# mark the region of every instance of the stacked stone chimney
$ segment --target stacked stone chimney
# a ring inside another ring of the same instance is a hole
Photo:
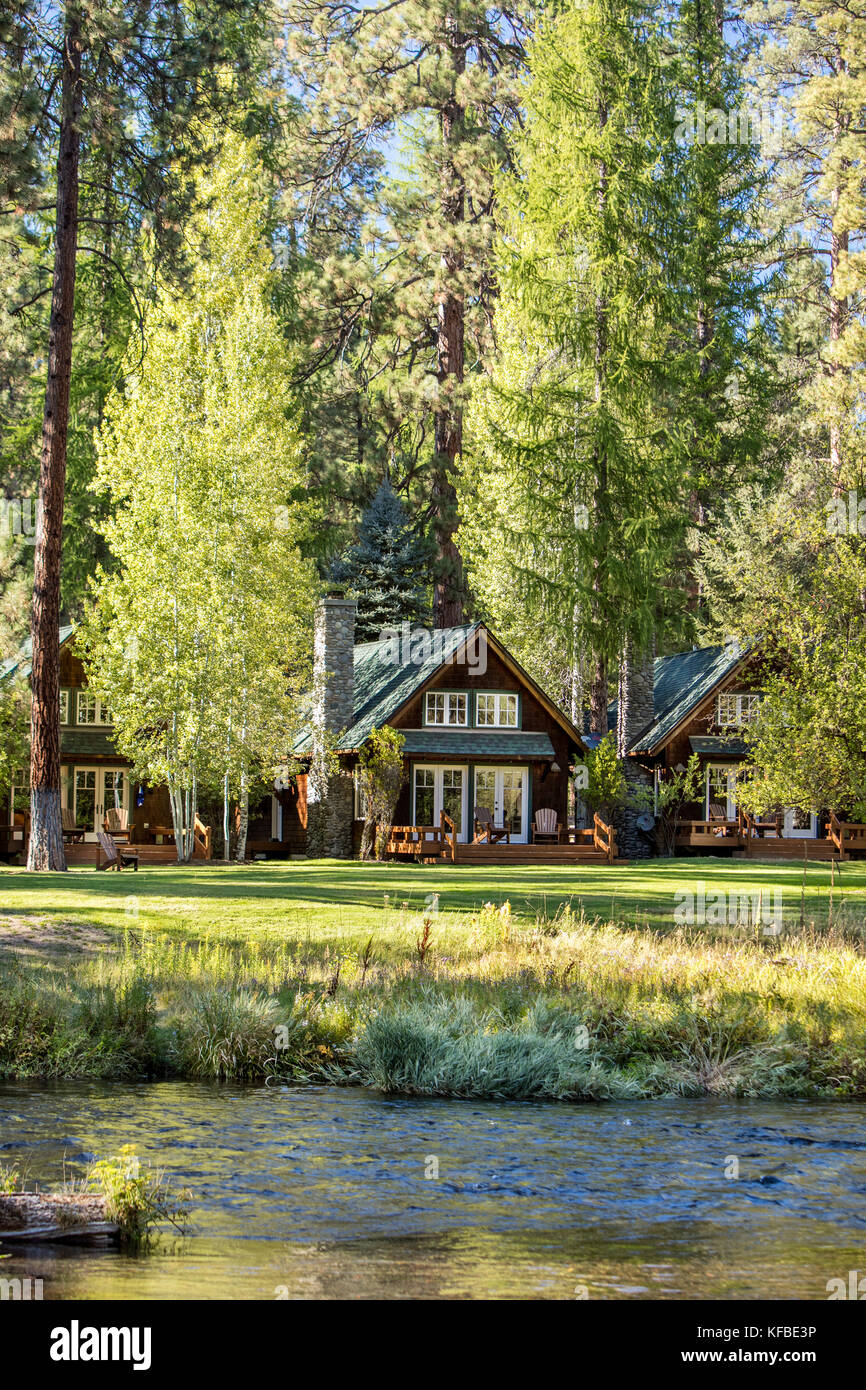
[[[623,760],[623,770],[631,800],[638,787],[651,785],[651,776],[635,759],[626,756],[626,751],[635,738],[651,724],[655,716],[654,685],[654,665],[655,643],[638,658],[631,650],[621,664],[618,694],[616,735],[618,756]],[[618,853],[625,858],[647,857],[655,851],[652,835],[640,830],[636,823],[641,810],[628,806],[620,810],[615,818],[617,833]]]
[[[333,593],[319,601],[315,618],[313,685],[313,753],[308,783],[307,853],[311,857],[351,858],[352,854],[353,802],[353,782],[348,771],[334,766],[334,751],[339,734],[353,723],[354,693],[354,666],[355,602]]]

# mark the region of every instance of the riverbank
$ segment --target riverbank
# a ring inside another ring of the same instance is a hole
[[[186,930],[152,931],[128,921],[122,929],[104,928],[85,948],[0,952],[0,1078],[184,1079],[366,1086],[397,1094],[489,1099],[613,1100],[684,1096],[819,1098],[866,1096],[866,959],[860,928],[805,925],[778,938],[764,936],[760,926],[641,928],[587,918],[567,905],[552,916],[520,914],[508,902],[461,914],[394,906],[364,941],[352,925],[344,934],[263,930],[259,934],[201,931],[188,916]]]

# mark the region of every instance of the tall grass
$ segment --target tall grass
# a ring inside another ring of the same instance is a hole
[[[771,940],[738,930],[680,928],[666,933],[591,920],[566,908],[554,916],[519,922],[506,904],[458,917],[427,919],[404,910],[359,951],[355,934],[322,942],[313,930],[290,941],[273,929],[239,939],[127,931],[115,950],[64,965],[13,962],[0,966],[0,1076],[184,1077],[220,1081],[364,1084],[406,1094],[574,1100],[685,1095],[773,1096],[866,1096],[866,957],[860,931],[809,928]]]

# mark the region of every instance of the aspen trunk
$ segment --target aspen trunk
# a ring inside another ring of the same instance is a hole
[[[236,852],[236,862],[243,863],[245,858],[249,819],[249,792],[246,771],[244,768],[241,773],[239,799],[239,822]]]
[[[32,664],[31,671],[31,829],[27,862],[29,870],[66,870],[66,862],[62,836],[59,704],[59,641],[62,535],[71,372],[79,190],[82,39],[78,10],[70,4],[66,12],[62,60],[60,141],[58,158],[55,242],[47,379],[43,423],[39,494],[41,504],[37,521],[31,615]]]

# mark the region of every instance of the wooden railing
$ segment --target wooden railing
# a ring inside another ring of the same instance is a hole
[[[604,822],[599,815],[595,812],[593,828],[593,844],[596,849],[606,854],[609,863],[612,863],[616,855],[616,833],[612,826]]]
[[[196,813],[194,825],[194,843],[193,854],[200,852],[201,856],[208,860],[212,859],[212,828],[204,824]]]
[[[841,857],[846,858],[851,849],[866,850],[866,826],[843,821],[832,811],[826,827],[828,837],[836,847]]]
[[[425,847],[430,847],[435,855],[441,853],[443,838],[442,825],[392,825],[386,847],[387,852],[399,854],[412,854],[418,856],[423,854]]]
[[[449,815],[442,810],[440,814],[440,829],[443,853],[448,854],[449,852],[452,863],[457,861],[457,846],[458,842],[456,825]]]

